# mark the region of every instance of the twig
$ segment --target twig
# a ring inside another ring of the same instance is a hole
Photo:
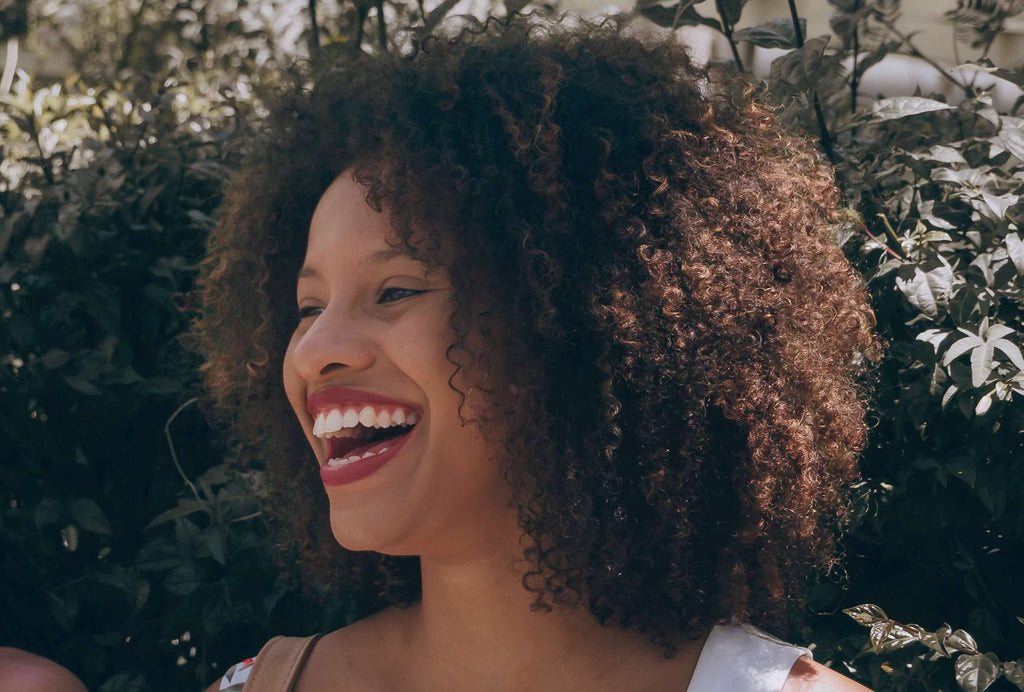
[[[815,114],[821,142],[826,154],[833,165],[838,164],[838,158],[835,152],[818,94],[816,84],[811,85],[813,110]],[[804,45],[804,38],[800,25],[798,12],[794,0],[788,0],[788,4],[794,29],[797,49],[802,49]]]
[[[729,44],[737,68],[740,73],[745,71],[735,42],[733,38],[734,25],[728,23],[723,12],[721,4],[721,0],[715,0],[716,10],[719,16],[723,30],[722,32],[725,36]]]
[[[923,60],[935,69],[946,79],[964,91],[969,98],[972,94],[971,89],[957,80],[939,64],[919,51],[912,43],[909,36],[904,34],[890,21],[881,15],[877,15],[876,19],[882,24],[908,48],[913,56]]]
[[[895,258],[901,261],[907,261],[903,257],[890,248],[887,243],[870,232],[864,222],[862,220],[862,230],[873,240],[885,249],[886,252]]]
[[[190,489],[197,501],[203,502],[195,486],[184,472],[177,457],[170,431],[170,425],[181,412],[189,406],[197,402],[199,398],[193,397],[182,404],[174,411],[165,424],[164,431],[167,441],[174,466],[185,483]]]
[[[851,115],[855,113],[857,108],[857,93],[859,84],[858,65],[859,41],[859,34],[856,22],[853,27],[852,41],[853,45],[851,80],[850,109]],[[855,11],[860,8],[858,1]]]
[[[379,46],[382,52],[387,52],[387,34],[385,22],[383,0],[375,0],[375,5],[378,16],[378,38]]]
[[[308,0],[308,8],[310,16],[310,25],[311,31],[309,39],[309,45],[310,57],[314,63],[318,61],[320,52],[320,40],[316,4],[316,0]]]
[[[357,4],[357,10],[356,35],[352,45],[353,57],[359,56],[362,51],[362,43],[364,35],[364,25],[368,14],[368,10],[364,4]]]
[[[19,41],[17,37],[12,37],[7,41],[6,50],[6,59],[2,76],[0,79],[0,94],[6,95],[10,92],[16,72],[19,54]]]

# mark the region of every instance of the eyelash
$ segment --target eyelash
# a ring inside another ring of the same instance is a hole
[[[322,308],[317,306],[308,306],[298,308],[298,315],[300,319],[315,316],[317,310],[322,310]],[[413,295],[423,293],[426,291],[397,287],[390,287],[381,292],[381,298],[393,291],[403,291]],[[383,301],[385,303],[396,302],[394,301]],[[381,304],[379,300],[377,304]],[[395,300],[402,300],[400,298]]]

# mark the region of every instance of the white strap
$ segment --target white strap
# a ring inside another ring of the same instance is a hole
[[[717,625],[711,632],[702,649],[687,692],[780,692],[786,681],[793,665],[800,656],[812,656],[808,649],[785,643],[747,624]]]

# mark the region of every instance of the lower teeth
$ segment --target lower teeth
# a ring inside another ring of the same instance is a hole
[[[329,460],[327,466],[331,468],[335,468],[349,465],[358,461],[387,451],[388,447],[383,447],[375,452],[368,451],[361,455],[354,455],[343,459],[335,458]]]

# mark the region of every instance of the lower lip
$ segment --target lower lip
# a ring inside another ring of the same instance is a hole
[[[326,464],[320,467],[320,476],[325,485],[334,486],[348,484],[369,476],[381,468],[396,455],[415,431],[417,427],[413,427],[408,433],[400,437],[389,440],[385,444],[387,451],[343,466],[331,467]]]

